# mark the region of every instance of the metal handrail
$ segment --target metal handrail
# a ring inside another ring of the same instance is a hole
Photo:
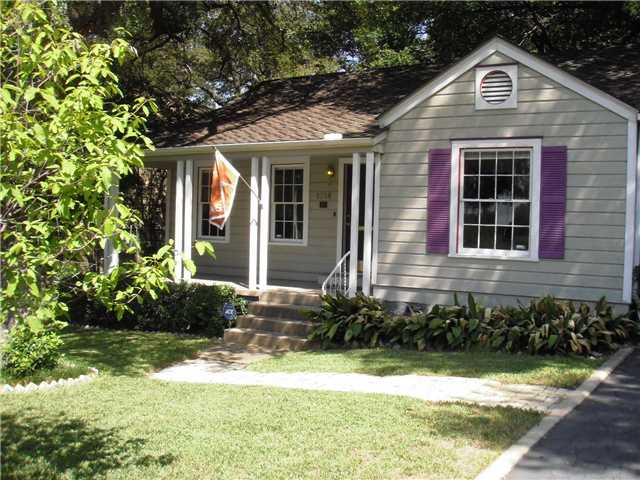
[[[334,296],[338,293],[345,295],[347,294],[349,286],[349,269],[348,260],[350,256],[350,251],[345,253],[327,277],[322,284],[322,294],[327,295],[328,294]]]

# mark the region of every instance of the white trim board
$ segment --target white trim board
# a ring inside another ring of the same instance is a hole
[[[485,43],[441,74],[385,112],[378,117],[379,126],[384,128],[421,103],[454,81],[463,74],[476,66],[485,58],[497,52],[508,56],[514,60],[540,73],[592,101],[629,120],[638,118],[638,111],[632,107],[555,66],[498,37],[494,38]]]
[[[628,123],[627,142],[627,178],[625,214],[625,244],[623,278],[623,291],[622,300],[626,303],[630,303],[632,299],[633,282],[634,250],[639,246],[635,243],[636,229],[636,206],[637,172],[639,167],[637,161],[638,135],[638,124],[636,119],[629,119]]]

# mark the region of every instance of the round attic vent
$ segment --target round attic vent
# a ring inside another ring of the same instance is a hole
[[[503,103],[511,96],[513,90],[513,86],[511,78],[506,72],[499,70],[493,70],[486,74],[482,79],[480,86],[481,96],[488,104],[497,105]]]

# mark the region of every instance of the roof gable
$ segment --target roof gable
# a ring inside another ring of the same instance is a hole
[[[378,117],[379,125],[383,128],[399,118],[425,100],[441,90],[488,57],[496,53],[506,55],[515,61],[532,69],[555,81],[561,85],[574,91],[615,113],[625,118],[632,120],[637,119],[638,111],[629,105],[601,90],[583,81],[571,74],[527,52],[499,37],[494,37],[457,62]]]

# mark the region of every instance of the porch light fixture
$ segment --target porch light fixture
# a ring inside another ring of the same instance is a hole
[[[335,176],[335,170],[334,166],[330,165],[329,165],[326,170],[326,175],[331,178]]]

